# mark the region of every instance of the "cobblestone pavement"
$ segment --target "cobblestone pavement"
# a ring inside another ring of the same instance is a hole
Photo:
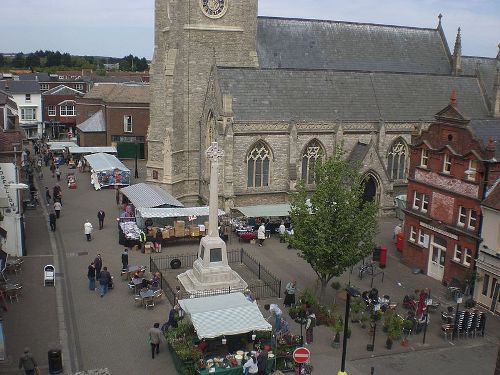
[[[94,191],[89,184],[89,174],[76,172],[78,185],[77,190],[68,190],[63,183],[63,208],[52,245],[47,230],[45,208],[27,212],[28,255],[22,276],[26,291],[20,302],[9,305],[10,310],[4,315],[10,364],[0,368],[0,373],[15,374],[14,367],[23,347],[29,345],[45,371],[47,367],[46,352],[49,347],[61,342],[66,373],[96,369],[102,369],[112,374],[175,374],[171,359],[164,346],[159,356],[152,361],[146,339],[147,330],[155,323],[166,320],[170,306],[166,300],[151,310],[134,306],[132,296],[126,285],[119,277],[121,247],[118,243],[117,217],[118,213],[113,190]],[[441,337],[438,310],[431,318],[426,344],[422,344],[422,335],[411,336],[409,348],[405,348],[395,343],[391,351],[384,348],[385,336],[379,329],[374,352],[366,352],[366,345],[370,339],[367,332],[354,323],[352,327],[352,337],[348,340],[347,367],[350,375],[370,374],[370,366],[375,366],[376,374],[395,374],[405,371],[408,375],[416,374],[418,369],[439,369],[441,374],[464,374],[465,369],[477,368],[481,374],[492,373],[496,356],[500,326],[496,317],[488,315],[486,338],[461,339],[451,343]],[[410,269],[399,263],[399,256],[391,242],[392,229],[396,221],[392,219],[380,219],[379,243],[389,245],[389,256],[383,282],[380,275],[373,280],[373,285],[396,301],[401,302],[404,295],[418,288],[430,288],[434,299],[441,302],[443,308],[452,302],[446,299],[446,290],[439,282],[424,275],[413,275]],[[227,249],[244,248],[285,283],[293,279],[297,280],[299,289],[317,290],[316,275],[293,249],[289,250],[275,238],[267,239],[263,247],[238,242],[232,235]],[[328,375],[336,373],[340,367],[341,350],[331,348],[332,332],[325,327],[316,327],[314,343],[310,346],[315,373]],[[98,252],[103,255],[104,263],[115,277],[115,288],[103,298],[87,289],[86,267]],[[56,247],[54,263],[61,264],[56,288],[41,288],[42,266],[52,262],[51,245]],[[360,290],[369,289],[371,277],[358,280],[356,268],[351,276],[348,271],[338,279],[345,285],[349,282]],[[324,298],[327,304],[335,304],[335,312],[343,314],[344,302],[342,294],[328,287]],[[170,245],[164,252],[172,254],[194,253],[198,247],[196,243]],[[149,264],[149,256],[133,251],[130,255],[130,264]],[[95,227],[92,242],[87,242],[83,233],[83,222],[88,219]],[[58,319],[57,297],[55,292],[59,287],[64,305],[62,324]],[[98,230],[96,214],[101,207],[106,213],[104,230]],[[39,189],[56,183],[47,172]],[[294,332],[299,333],[301,328],[291,321],[291,327]],[[139,167],[142,176],[144,167],[142,162]],[[282,300],[273,299],[268,301],[282,303]],[[67,340],[60,340],[64,335],[68,335]],[[63,179],[67,170],[63,166]],[[267,301],[259,301],[261,307]]]

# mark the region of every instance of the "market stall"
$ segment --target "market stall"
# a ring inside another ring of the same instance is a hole
[[[237,207],[232,209],[231,213],[233,228],[240,239],[245,240],[251,240],[257,238],[257,229],[261,222],[264,221],[266,229],[266,236],[268,237],[277,231],[283,221],[287,230],[290,225],[289,215],[290,205],[285,203],[286,204],[255,205],[253,206]]]
[[[63,151],[68,149],[72,147],[78,147],[78,145],[74,142],[65,142],[61,141],[61,142],[56,141],[52,142],[50,140],[47,144],[48,148],[53,152],[58,153],[62,153]]]
[[[138,183],[120,189],[120,194],[126,197],[133,206],[137,208],[160,208],[179,207],[183,207],[185,206],[165,190],[158,186],[144,183]]]
[[[195,363],[195,367],[199,374],[219,373],[231,375],[242,374],[242,366],[245,353],[254,350],[264,344],[270,350],[268,358],[268,370],[273,369],[274,357],[270,343],[272,327],[264,318],[256,303],[248,300],[242,292],[206,297],[180,300],[179,304],[186,314],[186,318],[192,325],[193,329],[191,338],[187,333],[189,325],[184,324],[179,335],[169,332],[168,336],[170,349],[175,363],[179,365],[179,357],[185,357],[185,353],[191,351],[191,358]],[[180,373],[186,369],[175,366]],[[204,346],[198,345],[200,341],[206,344]]]
[[[96,147],[89,147],[71,146],[73,147],[69,147],[69,152],[73,155],[89,154],[100,153],[104,153],[116,155],[117,151],[115,147],[108,146]]]
[[[94,154],[86,155],[85,157],[91,168],[91,183],[97,191],[103,187],[130,185],[130,170],[114,156],[104,153]]]

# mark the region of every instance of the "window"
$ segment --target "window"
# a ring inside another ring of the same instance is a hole
[[[63,116],[74,116],[75,114],[75,109],[74,105],[61,105],[60,108],[60,115]]]
[[[459,262],[461,262],[462,258],[462,249],[460,245],[459,244],[455,244],[454,254],[453,257],[454,261]]]
[[[125,115],[123,120],[124,132],[128,133],[132,133],[133,131],[133,125],[132,116],[130,115]]]
[[[497,281],[497,279],[496,278],[492,278],[492,286],[490,292],[490,296],[488,297],[493,298],[493,295],[496,287]]]
[[[25,94],[25,100],[26,102],[30,102],[31,100],[31,94]]]
[[[413,209],[421,211],[424,213],[426,213],[428,209],[429,201],[429,196],[425,194],[414,191]]]
[[[154,180],[158,180],[158,178],[159,174],[157,170],[153,170],[152,173],[152,177]]]
[[[314,178],[315,168],[317,161],[321,162],[321,155],[323,154],[321,146],[317,140],[313,140],[308,144],[302,157],[302,179],[308,184],[314,184]]]
[[[403,140],[398,140],[393,143],[388,155],[388,171],[390,175],[390,180],[405,179],[406,177],[406,161],[407,149],[406,144]]]
[[[449,174],[451,171],[451,158],[448,154],[444,154],[443,169],[443,173],[445,173]]]
[[[464,255],[463,264],[467,266],[469,266],[471,265],[472,255],[472,250],[467,248],[464,248]]]
[[[82,84],[75,84],[75,86],[74,86],[76,90],[83,91],[84,85]]]
[[[416,238],[416,231],[414,227],[412,225],[410,228],[409,237],[409,241],[414,242],[415,242]]]
[[[422,246],[427,247],[428,241],[426,237],[427,237],[425,233],[420,229],[419,228],[418,237],[418,244]]]
[[[488,291],[489,287],[489,282],[490,276],[487,274],[485,274],[483,280],[482,290],[482,294],[485,296],[487,296]]]
[[[30,121],[36,120],[36,108],[28,107],[24,107],[26,108],[21,108],[21,120]]]
[[[40,84],[40,87],[41,91],[45,91],[49,90],[49,85],[47,84]]]
[[[269,178],[270,156],[270,151],[262,141],[258,141],[247,157],[247,187],[260,187],[269,186]]]
[[[476,177],[477,169],[477,160],[470,160],[468,169],[466,171],[466,178],[471,181],[475,181]]]
[[[48,116],[56,116],[56,106],[54,105],[49,105],[48,108]]]
[[[472,210],[469,210],[469,216],[468,225],[468,229],[473,230],[476,228],[477,219],[477,215],[476,211]]]
[[[457,225],[463,227],[464,227],[466,222],[467,212],[466,208],[462,206],[459,206],[459,211]]]
[[[422,149],[421,152],[421,157],[420,166],[426,168],[427,168],[428,164],[429,155],[429,151],[426,149]]]

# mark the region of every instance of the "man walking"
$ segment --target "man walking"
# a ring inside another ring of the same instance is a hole
[[[104,269],[100,273],[99,279],[101,294],[100,293],[101,298],[108,292],[108,288],[111,281],[111,276],[109,272],[107,271],[107,267],[102,268]]]
[[[96,271],[95,264],[96,263],[92,262],[91,263],[88,267],[88,272],[89,286],[89,290],[94,291],[95,289]]]
[[[52,199],[49,188],[47,187],[45,187],[45,198],[47,206],[51,203],[51,199]]]
[[[101,270],[102,266],[102,259],[100,254],[97,254],[96,258],[94,260],[94,265],[96,273],[96,278],[99,279],[100,279]]]
[[[278,230],[279,232],[280,239],[280,243],[282,243],[286,242],[286,238],[285,236],[286,230],[286,226],[285,228],[284,222],[281,222],[281,223]]]
[[[160,342],[165,340],[165,338],[162,332],[159,328],[159,323],[154,323],[154,325],[149,331],[149,340],[151,347],[152,359],[154,359],[155,355],[155,351],[158,356],[159,352],[159,348]]]
[[[259,246],[263,247],[263,243],[265,239],[265,234],[266,232],[264,223],[261,223],[261,224],[258,229],[257,234],[258,239],[259,243]]]
[[[49,222],[51,230],[52,231],[54,232],[56,229],[56,223],[57,217],[55,213],[53,212],[52,211],[49,215]]]
[[[60,218],[60,214],[62,207],[60,202],[58,201],[57,200],[54,204],[54,210],[56,214],[56,217],[59,218]]]
[[[105,214],[105,213],[102,209],[98,211],[97,216],[99,223],[99,230],[102,230],[104,222]]]
[[[121,255],[122,269],[123,270],[127,271],[128,269],[129,259],[128,250],[129,249],[125,248]]]
[[[35,370],[37,367],[37,363],[33,357],[28,347],[24,348],[24,353],[19,360],[19,369],[24,369],[26,375],[33,375],[35,374]]]
[[[87,241],[91,241],[91,236],[93,227],[91,223],[88,220],[84,225],[84,232],[86,236],[87,240]]]

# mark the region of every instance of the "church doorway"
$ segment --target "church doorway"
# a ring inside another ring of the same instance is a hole
[[[377,179],[371,174],[367,174],[363,180],[362,184],[363,184],[364,189],[362,198],[363,202],[374,201],[378,201],[379,188]]]

